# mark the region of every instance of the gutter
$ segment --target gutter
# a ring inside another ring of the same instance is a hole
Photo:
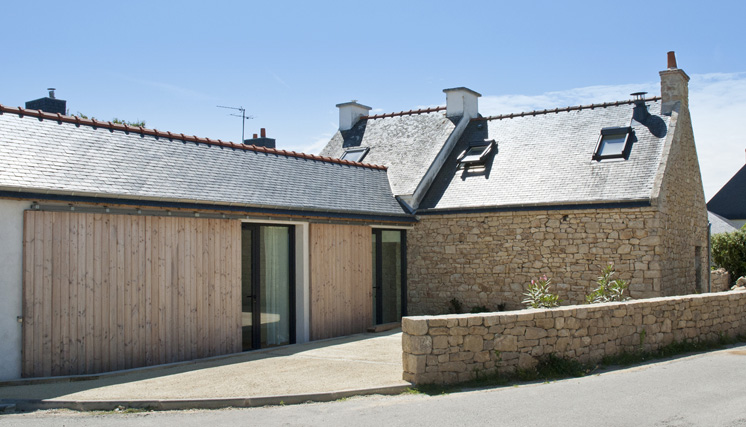
[[[631,208],[641,208],[653,206],[650,199],[635,199],[631,200],[607,201],[598,201],[580,202],[564,204],[550,203],[535,203],[493,206],[487,206],[460,208],[427,209],[416,212],[416,215],[443,215],[456,214],[479,213],[502,212],[513,212],[547,210],[569,210]]]
[[[349,211],[345,210],[331,211],[315,210],[302,207],[269,207],[234,203],[222,204],[212,201],[202,201],[178,199],[148,198],[149,197],[129,198],[103,197],[99,194],[89,195],[85,193],[47,191],[40,193],[20,190],[8,191],[0,186],[0,198],[6,198],[81,203],[86,203],[102,205],[108,204],[112,205],[139,206],[168,209],[201,210],[215,210],[239,213],[243,215],[254,214],[296,216],[301,216],[319,218],[354,219],[392,222],[413,223],[417,221],[412,215],[404,214],[384,214],[372,212]]]

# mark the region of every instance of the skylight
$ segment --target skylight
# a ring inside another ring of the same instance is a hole
[[[458,158],[460,168],[477,165],[483,165],[485,162],[488,155],[491,151],[494,144],[494,140],[487,141],[483,141],[472,143]]]
[[[368,146],[361,148],[357,148],[347,149],[344,153],[340,158],[342,160],[346,160],[354,162],[361,162],[369,150]]]
[[[611,127],[602,129],[600,137],[594,154],[593,159],[598,161],[606,159],[612,159],[619,158],[628,159],[631,148],[631,127]]]

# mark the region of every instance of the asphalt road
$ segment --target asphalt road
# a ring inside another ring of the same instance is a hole
[[[526,426],[746,426],[746,344],[724,350],[678,358],[590,376],[553,382],[455,393],[435,396],[413,395],[360,397],[336,402],[288,406],[208,411],[86,414],[67,411],[43,411],[26,414],[0,415],[0,425],[27,426],[176,426],[180,427],[231,426],[320,425],[387,426],[459,426],[463,425]]]

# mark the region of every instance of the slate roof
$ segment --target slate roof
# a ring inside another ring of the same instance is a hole
[[[359,120],[350,130],[337,132],[322,151],[320,155],[339,158],[347,148],[366,147],[371,149],[362,161],[387,166],[392,190],[395,195],[412,194],[457,124],[445,116],[444,112],[432,112],[434,113],[397,115],[381,118],[371,118]]]
[[[746,165],[744,165],[711,199],[707,204],[708,211],[711,211],[727,219],[746,219]]]
[[[316,156],[293,153],[285,155],[276,150],[231,148],[231,143],[204,143],[205,139],[194,138],[190,141],[181,139],[174,134],[172,138],[119,129],[68,123],[70,117],[61,116],[65,121],[31,116],[37,111],[19,110],[20,114],[0,105],[0,191],[18,191],[83,196],[257,207],[293,210],[380,215],[406,216],[393,196],[384,168],[322,159]]]
[[[642,124],[632,120],[634,106],[630,103],[606,104],[602,107],[569,109],[488,120],[472,120],[439,173],[422,202],[418,211],[532,206],[622,202],[650,200],[662,153],[670,117],[660,115],[661,102],[657,98],[647,102],[651,116]],[[605,160],[600,162],[591,160],[602,128],[632,126],[636,138],[628,160]],[[472,142],[494,139],[498,145],[483,171],[459,170],[457,158]]]
[[[708,211],[708,220],[712,226],[710,231],[711,235],[736,231],[739,229],[728,220],[712,212]]]

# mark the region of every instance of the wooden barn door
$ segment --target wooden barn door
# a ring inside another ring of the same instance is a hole
[[[22,376],[27,377],[86,374],[132,368],[237,352],[241,350],[241,291],[240,222],[231,220],[62,212],[26,211],[24,217],[23,341]]]

